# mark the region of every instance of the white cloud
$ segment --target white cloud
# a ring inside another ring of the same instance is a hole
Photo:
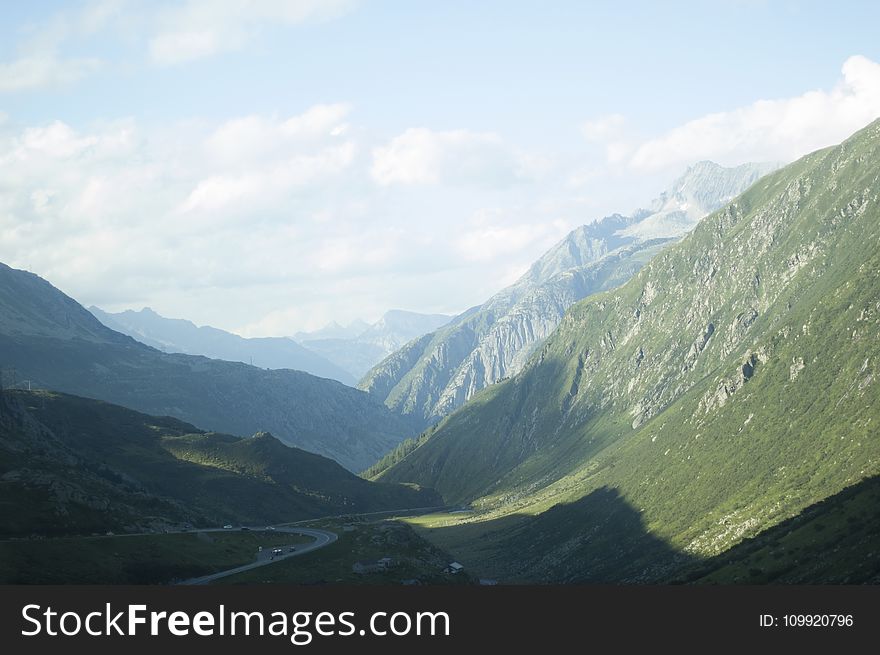
[[[346,104],[315,105],[302,114],[282,120],[256,115],[237,118],[223,123],[207,138],[205,145],[210,155],[226,163],[241,162],[262,159],[282,153],[293,144],[305,141],[313,141],[344,135],[346,125],[344,121],[350,110]]]
[[[533,216],[534,209],[526,212],[497,209],[489,210],[484,209],[475,213],[471,218],[470,224],[454,241],[455,249],[466,261],[481,262],[495,261],[508,267],[512,262],[504,260],[525,250],[533,251],[536,247],[542,252],[556,243],[576,225],[574,221],[548,217],[536,221]]]
[[[263,329],[289,334],[317,316],[374,309],[368,285],[359,284],[356,299],[332,293],[347,282],[394,268],[399,260],[418,256],[410,251],[420,238],[418,225],[395,227],[396,218],[371,206],[369,195],[375,192],[364,166],[356,170],[358,143],[339,129],[349,110],[343,105],[316,106],[298,115],[282,118],[250,116],[213,126],[195,123],[146,129],[129,119],[78,129],[61,120],[21,129],[0,129],[0,261],[36,271],[85,304],[96,303],[112,309],[150,305],[166,313],[232,329],[295,303],[299,318],[282,329],[279,321],[262,323]],[[237,128],[253,123],[271,137],[253,156],[242,160],[217,158],[218,147],[229,155],[236,151]]]
[[[294,26],[310,21],[329,20],[343,15],[353,8],[355,0],[190,0],[170,6],[164,3],[139,3],[126,0],[92,0],[75,9],[61,9],[31,29],[25,38],[16,45],[17,55],[8,61],[0,62],[0,93],[16,93],[73,84],[91,75],[109,63],[100,56],[68,56],[65,51],[73,44],[83,48],[95,42],[104,49],[110,36],[128,44],[146,42],[150,59],[161,65],[170,65],[239,50],[257,41],[265,29],[275,25]]]
[[[86,3],[75,18],[75,27],[78,32],[87,35],[92,35],[105,29],[126,10],[130,0],[93,0]]]
[[[212,212],[237,208],[253,212],[295,188],[316,184],[322,180],[340,173],[350,166],[354,158],[355,148],[354,143],[345,143],[338,146],[329,147],[314,155],[297,155],[269,166],[239,174],[213,176],[199,182],[179,208],[182,213],[201,211]]]
[[[199,31],[175,32],[159,34],[150,40],[150,56],[159,64],[171,64],[206,57],[215,54],[224,49],[237,49],[241,44],[242,39],[239,35],[233,34],[224,35],[209,29]]]
[[[747,161],[790,161],[809,152],[839,142],[880,115],[880,65],[862,56],[852,56],[842,65],[842,78],[831,91],[814,90],[792,98],[758,101],[735,110],[715,113],[693,120],[673,129],[661,136],[636,145],[629,154],[626,144],[615,144],[618,159],[625,159],[635,170],[654,170],[669,167],[680,167],[701,159],[710,159],[723,164],[741,163]]]
[[[33,27],[28,36],[17,44],[17,56],[10,61],[0,62],[0,93],[15,93],[62,86],[73,84],[101,69],[105,64],[99,57],[65,57],[62,52],[64,46],[73,39],[89,37],[106,28],[122,9],[124,4],[123,0],[91,0],[75,10],[64,10],[56,13],[44,22]]]
[[[34,156],[43,156],[55,159],[68,159],[81,153],[87,148],[96,144],[99,138],[93,136],[80,136],[72,128],[60,121],[55,121],[44,127],[27,128],[16,142],[17,146],[15,150],[17,157],[22,161]]]
[[[350,110],[346,104],[315,105],[303,113],[282,119],[258,115],[245,116],[226,121],[213,130],[203,141],[201,167],[211,173],[200,178],[176,210],[180,213],[234,211],[255,212],[279,204],[293,191],[306,189],[312,194],[324,184],[348,170],[356,160],[357,148],[354,141],[344,139],[344,121]]]
[[[541,162],[518,153],[511,148],[496,134],[471,132],[466,130],[434,131],[423,128],[411,128],[394,138],[387,145],[373,149],[372,177],[381,186],[395,184],[422,185],[436,184],[502,186],[532,178],[541,167]]]
[[[41,88],[68,85],[76,82],[97,70],[101,65],[101,61],[95,58],[60,59],[55,54],[48,53],[38,55],[19,58],[10,62],[0,63],[0,93],[10,93],[33,90]]]
[[[158,19],[160,28],[149,40],[150,55],[155,62],[166,66],[226,52],[238,50],[255,39],[264,26],[271,24],[297,25],[308,21],[332,19],[348,12],[353,6],[352,0],[189,0],[183,4],[161,12]]]
[[[580,125],[580,130],[585,139],[591,142],[605,142],[619,135],[625,123],[625,117],[618,113],[614,113],[595,118],[584,122]]]

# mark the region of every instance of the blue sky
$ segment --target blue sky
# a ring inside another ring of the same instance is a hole
[[[880,6],[876,3],[766,2],[399,2],[331,0],[197,0],[149,2],[122,1],[6,3],[0,11],[0,185],[0,260],[39,273],[84,303],[115,309],[150,305],[160,312],[253,335],[288,334],[333,320],[373,319],[390,307],[454,313],[480,301],[509,282],[570,229],[614,211],[627,212],[648,202],[690,164],[705,157],[726,165],[758,160],[788,160],[840,140],[880,114]]]

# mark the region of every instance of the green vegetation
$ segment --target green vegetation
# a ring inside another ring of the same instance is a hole
[[[797,516],[787,520],[713,558],[677,574],[674,580],[678,582],[725,584],[880,584],[880,503],[880,478],[874,477],[813,505]]]
[[[876,426],[880,420],[880,298],[880,120],[837,147],[817,152],[763,179],[723,209],[705,218],[689,236],[657,256],[627,284],[576,304],[520,375],[487,389],[438,425],[435,433],[378,476],[379,480],[416,483],[437,489],[449,503],[471,503],[477,512],[440,531],[438,541],[456,555],[468,548],[477,522],[485,537],[475,564],[519,580],[662,579],[677,564],[675,554],[696,559],[714,556],[880,471],[880,447]],[[590,536],[596,521],[632,537],[639,526],[651,540],[655,555],[619,574],[597,572],[596,564],[615,559],[621,543]],[[522,545],[541,543],[534,553]]]
[[[310,542],[311,538],[290,534],[230,531],[226,532],[43,539],[20,540],[0,542],[0,584],[163,584],[199,576],[249,563],[255,560],[258,546],[287,545]]]
[[[405,485],[370,483],[350,473],[331,460],[287,446],[265,433],[249,438],[203,432],[176,419],[154,417],[93,400],[49,392],[4,391],[0,396],[0,533],[4,536],[53,536],[115,532],[156,531],[189,523],[198,527],[237,523],[290,521],[337,514],[439,505],[435,494]]]
[[[433,433],[434,429],[433,426],[417,437],[407,439],[373,465],[361,473],[361,477],[368,480],[375,480],[388,469],[401,461],[418,447],[427,441],[427,440]]]
[[[292,370],[267,370],[240,363],[180,354],[166,354],[107,328],[79,304],[37,276],[0,264],[0,364],[8,385],[14,368],[19,380],[30,379],[34,386],[101,400],[157,416],[172,416],[208,430],[246,435],[261,431],[271,432],[283,442],[334,459],[353,472],[364,469],[422,427],[413,420],[398,416],[367,394],[337,382]]]
[[[443,572],[452,559],[448,554],[417,535],[410,526],[395,520],[370,521],[353,518],[352,522],[343,524],[337,521],[322,521],[310,523],[308,527],[325,528],[340,535],[337,541],[319,550],[218,580],[219,584],[240,584],[265,582],[303,584],[401,584],[405,581],[416,581],[420,584],[470,584],[471,579],[466,572],[453,575]],[[390,556],[394,561],[388,570],[358,574],[352,568],[357,561],[378,559]]]

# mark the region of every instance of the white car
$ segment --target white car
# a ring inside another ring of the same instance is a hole
[[[223,529],[233,529],[233,526],[231,524],[227,524],[223,526]]]

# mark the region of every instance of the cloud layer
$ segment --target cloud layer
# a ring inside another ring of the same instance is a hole
[[[635,170],[650,170],[679,166],[702,159],[709,159],[724,164],[741,163],[747,161],[790,161],[808,152],[837,143],[872,120],[880,116],[880,65],[858,54],[846,60],[842,67],[842,79],[829,91],[813,90],[796,97],[771,100],[759,100],[747,106],[724,112],[715,113],[690,121],[659,136],[628,147],[620,142],[612,157],[619,161],[624,160]]]
[[[308,21],[332,19],[344,14],[354,6],[353,0],[189,0],[178,6],[174,6],[159,12],[157,17],[158,31],[149,38],[149,54],[155,62],[164,65],[171,65],[237,50],[256,39],[262,29],[270,25],[297,25]]]
[[[574,214],[563,221],[553,209],[496,206],[497,197],[523,170],[522,158],[497,135],[408,130],[378,146],[368,142],[351,122],[351,108],[344,104],[325,104],[292,116],[248,115],[216,123],[184,123],[148,129],[131,118],[77,129],[61,120],[22,129],[0,128],[0,260],[36,271],[83,301],[114,309],[149,305],[172,316],[183,316],[256,335],[287,334],[331,321],[376,316],[392,306],[451,312],[483,299],[576,224]]]
[[[395,184],[416,185],[431,185],[438,184],[503,186],[530,179],[537,171],[538,166],[523,155],[516,152],[496,134],[471,132],[466,130],[438,131],[422,128],[410,128],[385,145],[374,149],[371,173],[377,183],[384,186]]]
[[[78,8],[60,10],[30,31],[29,35],[17,44],[19,55],[0,64],[0,93],[19,93],[74,84],[113,63],[105,55],[75,56],[65,53],[74,45],[89,44],[98,51],[102,50],[97,37],[112,40],[123,34],[127,45],[134,45],[134,61],[147,60],[160,67],[172,66],[240,50],[257,42],[266,31],[278,26],[293,27],[310,22],[331,20],[345,15],[356,6],[356,0],[187,0],[177,3],[158,2],[138,3],[131,0],[90,0]]]
[[[259,113],[148,124],[134,117],[80,124],[55,119],[29,125],[0,114],[0,261],[37,272],[81,300],[113,310],[150,305],[166,315],[185,317],[252,335],[283,335],[337,321],[376,317],[391,307],[450,313],[479,302],[509,283],[569,230],[612,211],[628,212],[648,200],[687,165],[704,158],[731,165],[749,161],[787,161],[844,138],[880,115],[880,64],[855,55],[844,62],[841,77],[831,88],[751,104],[690,120],[662,133],[639,138],[635,121],[615,112],[570,125],[571,140],[582,151],[537,153],[499,132],[399,126],[384,132],[363,124],[356,108],[344,102],[316,104],[293,114]],[[290,24],[330,17],[350,5],[303,2],[192,2],[177,6],[176,14],[155,14],[153,36],[187,33],[198,24],[210,33],[203,50],[162,54],[162,65],[226,51],[250,40],[271,21]],[[46,85],[71,84],[101,64],[60,55],[65,41],[105,29],[119,16],[119,4],[107,1],[43,27],[11,63],[0,64],[0,91],[17,92]],[[44,65],[33,64],[44,52],[53,58]],[[249,20],[237,21],[244,11],[253,11]],[[219,13],[205,18],[209,5]]]

